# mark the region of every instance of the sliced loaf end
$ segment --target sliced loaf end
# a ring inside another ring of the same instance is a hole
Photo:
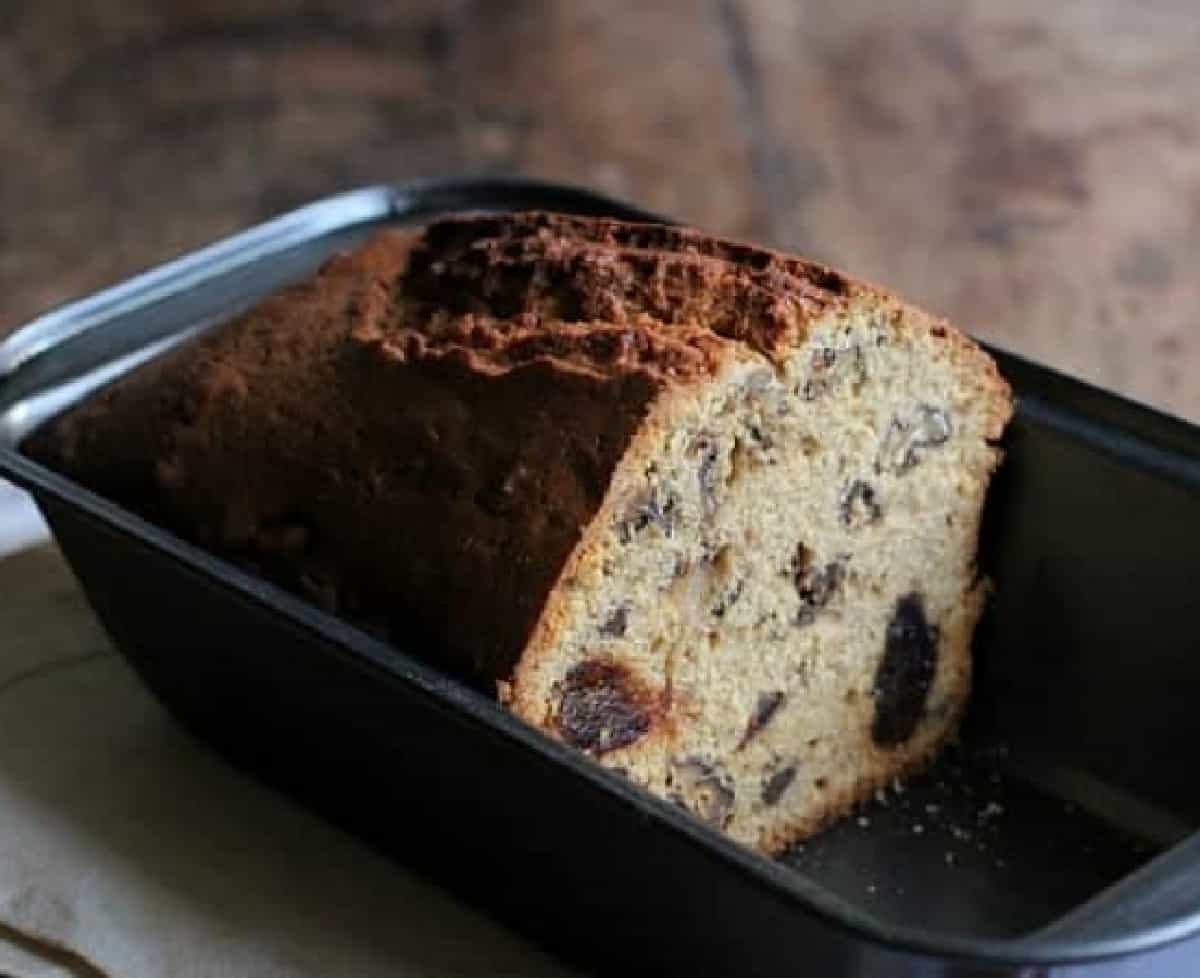
[[[772,853],[810,834],[880,787],[929,759],[957,728],[970,688],[972,634],[984,601],[974,554],[985,491],[1000,454],[995,444],[1011,411],[1008,389],[989,358],[959,332],[885,295],[858,286],[850,299],[813,320],[803,337],[772,358],[745,348],[730,359],[716,384],[665,391],[619,465],[604,503],[564,570],[505,695],[518,715],[751,846]]]

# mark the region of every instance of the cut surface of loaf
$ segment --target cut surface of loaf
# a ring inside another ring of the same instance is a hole
[[[941,320],[819,265],[686,230],[539,213],[453,216],[416,232],[387,232],[211,334],[130,375],[31,437],[27,453],[168,528],[383,633],[424,635],[423,654],[463,677],[493,689],[516,715],[748,845],[771,853],[804,836],[931,756],[954,731],[970,693],[970,643],[984,595],[973,564],[979,520],[1010,406],[1009,390],[984,352]]]

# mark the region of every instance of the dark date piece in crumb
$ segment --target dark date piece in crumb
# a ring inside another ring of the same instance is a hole
[[[672,780],[677,790],[671,793],[672,800],[681,807],[692,812],[713,826],[723,828],[731,816],[737,797],[729,776],[715,764],[696,757],[690,757],[682,760],[676,759],[672,760]]]
[[[942,409],[931,405],[921,404],[910,418],[894,417],[883,439],[875,465],[876,472],[890,472],[901,474],[913,468],[923,460],[927,451],[945,444],[953,434],[953,427],[949,414]]]
[[[743,594],[745,586],[745,581],[739,579],[731,589],[727,589],[718,599],[711,609],[711,613],[714,617],[721,618],[736,604]]]
[[[770,775],[763,783],[761,794],[761,799],[764,804],[770,806],[775,805],[790,786],[796,777],[797,770],[795,765],[790,765],[779,770]]]
[[[622,543],[629,543],[641,532],[650,526],[656,526],[665,537],[671,537],[674,531],[677,517],[677,500],[673,494],[663,493],[655,487],[645,497],[636,503],[627,519],[619,525]]]
[[[571,668],[561,683],[561,699],[557,722],[559,732],[568,743],[597,755],[628,746],[642,737],[652,726],[653,698],[627,667],[614,662],[601,660],[587,660]]]
[[[840,589],[845,573],[842,561],[828,562],[822,566],[815,566],[812,552],[801,543],[791,561],[790,571],[800,602],[795,622],[798,626],[811,623],[819,611],[826,607]]]
[[[886,630],[884,654],[877,671],[874,684],[875,712],[871,733],[875,743],[883,747],[892,747],[905,743],[912,736],[921,717],[937,669],[939,630],[927,622],[922,596],[914,592],[899,598]]]
[[[694,449],[699,455],[698,479],[701,502],[704,514],[708,516],[715,512],[718,504],[716,496],[717,482],[717,465],[720,455],[716,442],[707,436],[697,440]]]
[[[628,610],[624,605],[616,608],[598,628],[599,633],[605,637],[618,638],[625,636],[628,626]]]
[[[754,710],[749,719],[745,730],[736,750],[740,751],[768,724],[786,699],[785,691],[780,690],[760,693]]]
[[[843,525],[855,529],[877,522],[882,517],[882,509],[876,490],[868,482],[861,480],[854,480],[846,490],[840,503],[840,517]]]

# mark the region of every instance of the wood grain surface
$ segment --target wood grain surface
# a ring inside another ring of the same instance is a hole
[[[345,2],[288,0],[16,0],[0,4],[0,331],[144,267],[316,196],[368,182],[445,174],[528,174],[592,185],[713,230],[813,254],[888,286],[953,318],[968,331],[1192,420],[1200,420],[1200,138],[1200,9],[1193,0],[1009,0],[924,0],[895,4],[866,0],[634,0]]]

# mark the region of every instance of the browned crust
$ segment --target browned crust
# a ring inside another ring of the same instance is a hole
[[[436,223],[427,232],[430,247],[415,253],[410,281],[411,292],[440,308],[502,310],[506,316],[525,312],[565,319],[601,319],[618,323],[647,315],[666,327],[700,323],[709,330],[772,357],[803,339],[808,321],[845,301],[852,294],[847,280],[813,264],[671,228],[536,213],[517,215],[508,222],[494,217],[454,218]]]
[[[486,684],[511,677],[541,619],[541,645],[553,638],[552,594],[588,552],[587,535],[621,459],[638,455],[650,406],[686,396],[731,361],[758,353],[773,357],[803,339],[810,321],[855,301],[874,301],[890,309],[898,328],[930,329],[974,370],[985,372],[997,438],[1009,411],[1008,391],[989,358],[947,325],[819,264],[686,230],[537,213],[441,220],[420,232],[385,232],[352,253],[332,259],[309,281],[272,297],[215,334],[138,371],[29,439],[24,449],[38,459],[189,539],[279,581],[339,613],[374,624],[467,678]]]
[[[814,261],[707,234],[696,229],[540,212],[495,217],[491,215],[465,215],[442,221],[430,228],[430,240],[446,253],[461,254],[479,247],[480,241],[505,245],[519,244],[542,254],[564,245],[597,245],[619,250],[626,249],[653,254],[713,259],[756,276],[760,281],[823,302],[853,293],[855,282],[832,269]]]
[[[349,339],[342,316],[333,321],[308,317],[312,307],[285,305],[269,324],[257,313],[155,371],[153,377],[133,378],[32,441],[26,450],[83,483],[193,541],[302,593],[332,611],[372,625],[456,673],[484,685],[510,672],[562,566],[604,495],[608,476],[664,379],[623,359],[605,369],[577,369],[551,356],[534,357],[500,373],[466,352],[440,348],[409,359],[378,345]],[[305,340],[303,357],[288,355],[284,334],[321,332],[324,341]]]
[[[773,359],[803,340],[809,323],[856,300],[873,303],[888,312],[897,329],[926,332],[943,341],[964,369],[981,376],[991,411],[988,438],[998,439],[1011,414],[1011,390],[993,361],[977,344],[943,319],[907,303],[888,290],[810,260],[707,234],[694,229],[538,212],[511,215],[457,215],[434,223],[425,231],[426,246],[415,253],[409,289],[437,307],[492,310],[501,305],[507,315],[527,314],[621,322],[648,316],[664,328],[699,324]]]

